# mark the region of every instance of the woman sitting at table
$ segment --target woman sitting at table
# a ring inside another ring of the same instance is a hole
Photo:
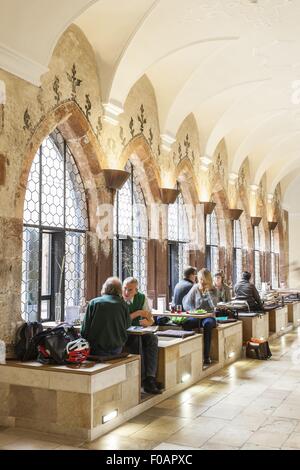
[[[223,271],[219,271],[214,274],[214,285],[217,291],[218,301],[218,302],[222,302],[226,303],[231,301],[232,299],[230,287],[225,283],[225,276]]]
[[[212,329],[216,327],[216,321],[214,317],[214,309],[218,302],[217,292],[213,284],[212,277],[210,271],[204,268],[198,272],[198,281],[183,299],[183,307],[185,311],[193,311],[199,309],[203,309],[211,313],[210,317],[202,319],[192,318],[187,319],[183,326],[186,329],[197,328],[202,327],[204,331],[204,364],[211,364],[210,352]]]

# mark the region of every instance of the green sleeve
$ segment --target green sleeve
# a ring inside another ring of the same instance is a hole
[[[125,301],[123,304],[125,312],[126,324],[127,325],[126,328],[130,328],[128,327],[132,326],[132,320],[130,316],[128,304],[127,305]]]
[[[89,333],[92,315],[92,310],[93,306],[91,302],[90,302],[87,307],[87,308],[83,321],[81,328],[81,335],[85,338],[87,338]]]

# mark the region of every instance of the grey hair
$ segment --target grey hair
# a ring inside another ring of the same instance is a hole
[[[125,286],[129,284],[135,284],[137,288],[138,286],[138,280],[134,277],[130,277],[126,278],[123,282],[123,286]]]
[[[101,294],[102,295],[109,295],[122,296],[122,285],[120,279],[117,277],[109,277],[104,283],[102,287]]]

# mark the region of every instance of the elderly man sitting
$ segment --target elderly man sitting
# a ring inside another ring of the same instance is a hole
[[[103,285],[100,297],[95,298],[90,301],[82,324],[81,333],[83,337],[87,339],[91,347],[91,354],[103,356],[107,356],[120,354],[127,340],[127,329],[131,324],[131,319],[129,315],[128,308],[122,297],[122,285],[120,280],[115,277],[109,277]]]
[[[141,335],[140,339],[133,335],[129,336],[126,347],[130,352],[134,354],[138,353],[138,341],[141,340],[142,344],[142,381],[145,392],[153,394],[161,394],[161,384],[156,382],[156,378],[158,355],[158,338],[152,333]],[[128,305],[129,311],[133,326],[142,326],[146,327],[154,324],[154,320],[151,314],[151,310],[148,303],[147,297],[142,293],[138,291],[138,282],[136,278],[130,277],[123,281],[123,298]]]

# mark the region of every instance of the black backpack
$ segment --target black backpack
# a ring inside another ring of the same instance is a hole
[[[38,353],[37,347],[33,340],[35,336],[43,331],[42,323],[37,322],[28,322],[23,324],[16,330],[15,353],[18,360],[24,361],[28,361],[37,359]]]
[[[66,364],[66,345],[70,342],[80,338],[80,335],[73,326],[66,324],[62,324],[42,332],[33,339],[39,352],[37,359],[40,362],[44,364]]]

